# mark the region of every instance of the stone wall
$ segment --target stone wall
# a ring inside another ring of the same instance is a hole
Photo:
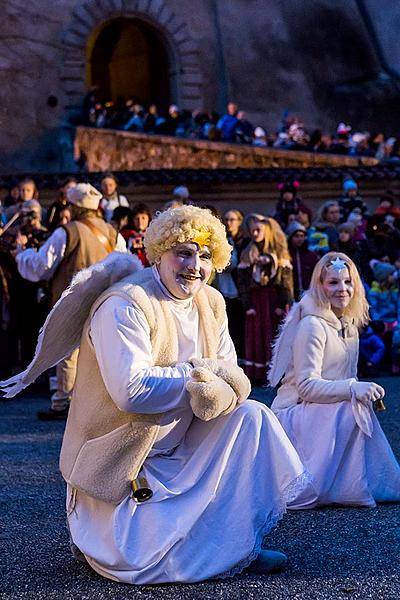
[[[375,158],[355,157],[280,150],[243,145],[181,139],[177,138],[81,127],[76,130],[75,147],[75,158],[82,163],[89,172],[136,170],[144,169],[229,168],[266,168],[273,167],[292,168],[350,166],[364,165],[371,166],[378,163]]]
[[[274,131],[285,108],[301,115],[308,127],[334,128],[338,120],[351,120],[357,128],[387,128],[390,134],[397,127],[399,91],[390,78],[382,76],[382,66],[355,3],[344,0],[268,0],[112,0],[32,0],[27,4],[19,0],[1,0],[2,18],[0,43],[0,172],[57,171],[71,169],[71,133],[67,122],[73,108],[78,108],[87,89],[85,77],[87,45],[92,36],[107,22],[118,16],[139,18],[154,27],[164,39],[169,55],[172,100],[189,109],[222,110],[227,98],[235,99],[255,124]],[[400,14],[400,3],[389,1],[390,19],[381,15],[382,2],[367,0],[372,16],[378,22],[377,35],[393,40],[397,39],[397,25]]]

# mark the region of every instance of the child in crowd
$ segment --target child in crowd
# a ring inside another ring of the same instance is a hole
[[[383,321],[385,328],[384,338],[386,347],[393,356],[393,349],[392,345],[394,333],[399,325],[400,319],[400,310],[399,289],[396,266],[387,261],[373,259],[370,263],[373,273],[374,278],[371,286],[368,291],[367,296],[370,307],[370,312],[372,320],[379,320]],[[397,373],[397,363],[392,363],[392,370]],[[398,336],[396,332],[396,341]]]
[[[385,326],[384,322],[380,320],[371,321],[368,327],[360,336],[360,345],[359,349],[360,353],[359,360],[359,370],[360,376],[367,377],[374,377],[378,375],[385,356],[385,345],[384,340]]]

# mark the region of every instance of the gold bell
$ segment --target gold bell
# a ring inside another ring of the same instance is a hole
[[[142,476],[138,476],[138,477],[131,481],[132,496],[133,500],[137,503],[142,503],[148,500],[153,496],[153,492],[150,488],[148,482],[146,478]]]
[[[386,410],[386,407],[382,399],[379,399],[375,401],[374,406],[376,412],[381,412]]]

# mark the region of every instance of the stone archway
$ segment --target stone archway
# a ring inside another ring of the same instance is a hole
[[[65,94],[65,106],[68,111],[79,106],[87,90],[86,81],[86,47],[91,36],[108,22],[118,17],[133,17],[146,23],[156,30],[163,39],[169,54],[170,99],[184,108],[203,108],[203,87],[197,47],[190,35],[187,25],[173,13],[164,0],[86,0],[74,9],[70,23],[63,35],[64,56],[61,75],[62,86]]]
[[[94,33],[87,46],[87,64],[86,77],[87,87],[98,86],[96,96],[102,103],[110,100],[117,101],[118,97],[128,98],[147,107],[154,103],[163,114],[171,103],[170,84],[170,75],[168,51],[160,36],[156,30],[146,23],[136,18],[130,17],[117,17],[105,23],[99,32]]]

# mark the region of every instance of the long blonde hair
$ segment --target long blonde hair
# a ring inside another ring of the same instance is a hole
[[[366,297],[364,287],[356,267],[354,263],[346,254],[338,252],[329,252],[320,259],[316,265],[313,272],[309,289],[309,293],[317,305],[325,307],[330,304],[322,285],[329,263],[338,258],[345,262],[347,268],[353,285],[354,291],[353,296],[344,311],[344,315],[352,319],[355,326],[360,329],[370,321],[369,312],[369,306]]]
[[[262,251],[263,254],[271,253],[276,255],[279,266],[286,266],[286,262],[290,265],[291,260],[288,249],[286,237],[277,221],[275,219],[256,213],[251,213],[246,219],[246,225],[248,228],[251,222],[257,222],[264,225],[264,243]],[[255,244],[252,240],[244,250],[241,257],[241,261],[253,264],[254,260],[254,257],[258,257],[258,251],[254,253]]]

